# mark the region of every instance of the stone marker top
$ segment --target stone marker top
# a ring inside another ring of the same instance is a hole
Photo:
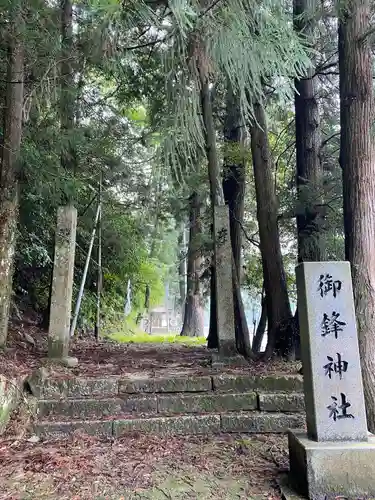
[[[297,266],[296,270],[298,297],[298,308],[301,336],[301,347],[304,375],[304,385],[308,438],[319,441],[367,441],[367,426],[360,363],[350,267],[349,262],[306,262]]]

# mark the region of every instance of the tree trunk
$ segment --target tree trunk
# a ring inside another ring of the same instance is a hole
[[[261,346],[266,329],[267,323],[267,314],[266,297],[263,295],[261,303],[261,314],[259,322],[253,340],[252,345],[252,349],[255,354],[259,353],[261,349]]]
[[[239,100],[234,94],[228,81],[227,97],[226,100],[226,113],[224,127],[225,147],[223,188],[225,203],[229,205],[230,229],[231,243],[234,263],[233,268],[233,295],[235,319],[235,329],[237,348],[243,354],[250,354],[251,350],[249,332],[245,313],[241,293],[241,275],[242,227],[244,212],[245,176],[244,144],[245,132],[245,126],[241,112]]]
[[[24,54],[21,36],[22,26],[22,14],[18,8],[17,12],[10,26],[9,41],[7,59],[7,70],[6,99],[4,113],[4,127],[3,140],[0,147],[1,162],[0,181],[0,346],[5,345],[8,331],[9,310],[12,293],[12,281],[18,211],[18,194],[17,165],[21,142],[24,81]]]
[[[187,276],[187,291],[185,303],[184,321],[181,333],[182,336],[199,337],[204,336],[204,319],[200,279],[202,260],[200,248],[202,228],[200,217],[200,210],[201,206],[198,193],[194,192],[190,198],[190,218],[189,241],[188,255]]]
[[[268,340],[267,353],[272,355],[275,348],[279,355],[286,355],[288,348],[289,338],[280,343],[277,338],[285,325],[291,322],[292,318],[280,245],[277,218],[277,206],[275,190],[272,175],[272,162],[268,140],[266,119],[264,109],[260,104],[255,104],[254,109],[255,122],[251,127],[251,145],[257,205],[257,213],[264,280],[264,287],[265,291],[268,322]]]
[[[186,267],[186,232],[185,221],[180,223],[180,228],[178,240],[179,252],[179,263],[178,267],[179,283],[179,294],[180,296],[179,301],[182,313],[183,313],[186,297],[186,276],[187,272]]]
[[[220,170],[216,148],[216,137],[212,110],[211,93],[209,83],[208,75],[203,63],[200,61],[198,65],[200,84],[200,92],[202,113],[205,130],[206,153],[208,162],[208,168],[210,191],[211,209],[213,218],[213,206],[220,205],[224,204],[224,197]],[[213,263],[211,268],[210,297],[211,295],[210,308],[210,326],[208,339],[208,348],[218,348],[218,337],[216,311],[216,292],[215,271]],[[213,226],[211,235],[213,235]]]
[[[76,104],[74,90],[75,90],[74,75],[72,64],[74,44],[73,43],[73,9],[71,0],[60,0],[61,26],[61,45],[60,76],[60,119],[61,139],[60,162],[62,168],[74,175],[77,161],[75,148],[73,144],[75,109]],[[64,192],[67,204],[73,206],[74,202],[74,193],[69,189]],[[51,314],[51,310],[54,306],[52,298],[52,285],[50,288],[48,321],[50,320]],[[54,271],[52,269],[51,280]]]
[[[359,344],[368,424],[370,432],[375,432],[375,255],[374,251],[375,233],[375,213],[374,209],[375,191],[375,147],[372,128],[374,121],[373,68],[373,60],[370,41],[364,36],[370,25],[371,9],[371,2],[367,0],[350,0],[345,8],[341,8],[339,23],[339,52],[341,141],[340,162],[343,173],[345,248],[346,259],[351,262],[354,294],[359,337]]]
[[[60,84],[60,105],[61,127],[63,142],[61,156],[61,163],[62,167],[69,171],[74,173],[76,169],[76,152],[73,143],[73,135],[75,112],[75,93],[74,72],[72,63],[73,55],[73,10],[71,0],[61,0],[61,43]]]
[[[296,152],[297,182],[298,198],[297,221],[298,245],[298,261],[321,261],[323,254],[323,244],[320,234],[322,227],[322,221],[320,216],[322,181],[322,168],[320,158],[320,124],[316,85],[315,68],[313,64],[307,71],[305,77],[295,81],[296,90],[295,97]],[[316,10],[316,0],[294,0],[294,27],[297,32],[302,33],[313,45],[314,37],[314,31],[317,23]]]
[[[49,326],[50,318],[50,312],[52,300],[53,280],[53,271],[52,267],[48,269],[49,279],[49,293],[48,298],[47,307],[43,309],[40,325],[41,328],[46,330],[47,331]]]
[[[208,73],[204,56],[198,62],[198,70],[200,82],[200,91],[202,114],[205,131],[206,152],[208,161],[208,169],[210,186],[211,204],[212,208],[215,206],[225,205],[225,202],[220,165],[218,160],[216,142],[216,133],[214,123]],[[234,311],[235,323],[240,322],[241,326],[241,330],[236,330],[241,332],[240,336],[236,335],[236,343],[241,353],[251,358],[252,356],[247,326],[240,289],[239,281],[236,276],[234,259],[232,253],[232,267],[234,302]],[[216,305],[215,288],[211,292],[211,303],[210,322],[214,320],[216,324],[216,313],[214,319],[213,315]],[[212,336],[208,340],[208,346],[212,345],[217,337],[217,324],[212,330]],[[214,283],[213,277],[210,285]]]
[[[250,336],[245,311],[242,298],[240,284],[238,279],[233,254],[232,256],[232,266],[233,288],[233,295],[235,326],[236,342],[237,350],[247,358],[252,359],[256,359],[251,349]]]
[[[245,167],[244,150],[245,126],[241,112],[240,107],[239,99],[234,96],[229,83],[228,84],[225,121],[224,126],[225,147],[223,188],[225,200],[229,207],[230,221],[230,230],[233,255],[237,272],[237,277],[241,282],[241,263],[242,241],[242,229],[241,224],[243,223],[244,211],[245,181]]]
[[[216,292],[215,269],[212,264],[210,267],[210,313],[209,332],[207,340],[207,347],[211,349],[218,348],[218,336],[216,316]]]
[[[212,107],[211,94],[207,72],[202,63],[199,66],[201,103],[203,119],[205,130],[206,151],[208,163],[208,170],[210,189],[210,195],[212,207],[217,206],[224,205],[225,203],[220,165],[217,154],[215,125],[214,124]]]

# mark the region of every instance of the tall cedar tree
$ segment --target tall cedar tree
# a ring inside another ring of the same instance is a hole
[[[60,74],[60,126],[62,134],[62,146],[60,160],[62,168],[66,170],[74,173],[76,169],[76,158],[75,149],[72,143],[73,137],[75,110],[74,81],[74,72],[72,62],[74,56],[73,29],[73,6],[71,0],[61,0],[60,6],[61,20],[61,51]],[[47,309],[44,312],[42,325],[48,328],[52,294],[52,281],[53,273],[51,268],[49,296]],[[72,197],[70,192],[67,202],[72,203]]]
[[[243,114],[241,113],[240,104],[238,97],[234,95],[231,85],[228,78],[227,86],[226,105],[226,111],[224,125],[225,152],[224,159],[224,167],[223,190],[225,202],[229,208],[229,217],[231,244],[233,256],[232,268],[233,278],[233,299],[235,319],[235,331],[237,346],[240,352],[249,354],[250,350],[250,345],[247,341],[249,334],[247,321],[242,301],[240,284],[241,282],[242,225],[244,214],[245,180],[245,164],[244,151],[245,129]]]
[[[315,68],[312,64],[307,70],[304,77],[295,80],[295,125],[296,147],[296,174],[298,194],[297,228],[298,236],[298,261],[322,261],[322,243],[319,237],[321,226],[319,215],[319,193],[321,192],[322,170],[320,158],[320,124],[316,85]],[[315,29],[317,24],[316,9],[316,0],[294,0],[294,26],[296,31],[303,34],[309,42],[313,42]]]
[[[232,249],[237,272],[237,276],[240,281],[241,277],[242,226],[244,214],[245,178],[245,165],[244,152],[245,126],[240,107],[239,99],[234,95],[229,82],[228,83],[226,102],[226,111],[224,127],[225,148],[223,189],[225,200],[229,207],[230,221],[230,229]]]
[[[255,334],[253,338],[252,347],[253,352],[256,354],[260,352],[262,344],[267,325],[267,313],[266,298],[263,293],[261,301],[261,313],[258,325]]]
[[[198,337],[204,336],[204,314],[200,279],[202,263],[202,258],[200,248],[199,249],[202,230],[202,225],[200,216],[201,204],[198,193],[194,192],[189,198],[190,212],[189,242],[187,262],[187,290],[185,302],[184,320],[181,335],[185,336]]]
[[[260,244],[261,251],[268,322],[268,343],[266,353],[267,357],[273,355],[275,350],[281,355],[287,355],[290,348],[288,334],[285,338],[285,342],[281,343],[284,330],[292,323],[292,315],[290,306],[279,238],[277,205],[275,189],[272,174],[272,161],[268,139],[266,118],[263,106],[259,103],[254,105],[254,122],[250,128],[251,138],[251,145],[255,185]]]
[[[7,45],[7,56],[6,63],[7,67],[5,104],[3,112],[4,132],[0,147],[1,168],[0,173],[0,311],[0,346],[5,345],[7,337],[10,304],[12,295],[12,286],[13,264],[15,248],[18,213],[18,191],[17,166],[20,148],[22,131],[22,117],[24,86],[24,52],[21,33],[23,22],[20,3],[16,2],[10,13],[11,17],[6,35]]]
[[[224,204],[224,196],[221,181],[221,175],[216,148],[216,136],[213,115],[210,86],[207,65],[203,56],[198,52],[198,58],[197,65],[199,73],[200,95],[202,114],[204,125],[205,146],[208,164],[208,168],[212,217],[214,206]],[[210,323],[208,339],[207,340],[209,348],[218,348],[217,314],[216,305],[216,288],[215,269],[213,264],[210,265]],[[213,224],[210,231],[213,236]]]
[[[374,251],[375,233],[375,147],[372,128],[374,121],[373,60],[370,42],[365,33],[369,29],[371,13],[371,2],[367,0],[349,0],[339,13],[339,52],[341,143],[340,159],[343,175],[345,246],[346,259],[351,262],[356,312],[359,334],[359,342],[368,424],[370,432],[375,432],[375,255]]]
[[[186,276],[187,272],[186,265],[186,255],[185,257],[186,248],[185,250],[186,244],[186,226],[185,221],[179,223],[178,247],[179,249],[179,263],[178,267],[179,285],[179,299],[182,311],[184,311],[185,306],[186,292]]]
[[[196,61],[199,77],[201,105],[204,128],[206,150],[210,188],[210,192],[212,211],[215,206],[225,205],[225,201],[222,183],[222,174],[217,154],[216,137],[212,105],[212,96],[210,86],[207,59],[205,52],[204,43],[201,44],[196,53]],[[236,340],[237,348],[240,352],[248,357],[252,356],[246,319],[235,263],[232,252],[231,258],[232,262],[232,273],[235,313],[235,320],[238,325],[236,328]],[[216,298],[215,273],[213,267],[211,267],[211,301],[210,322],[216,323]],[[210,327],[208,342],[209,347],[217,347],[217,327]]]
[[[71,0],[61,0],[61,32],[62,40],[61,44],[60,83],[60,112],[61,128],[64,142],[61,157],[61,166],[67,170],[74,172],[76,167],[75,151],[73,145],[73,135],[75,111],[74,76],[74,70],[72,62],[74,57],[73,28],[73,8]]]

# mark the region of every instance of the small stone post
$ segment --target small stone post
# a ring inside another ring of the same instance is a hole
[[[77,210],[72,206],[64,206],[58,208],[57,219],[57,226],[55,242],[55,248],[52,291],[49,330],[49,341],[48,354],[49,358],[60,359],[67,358],[69,347],[69,335],[71,315],[75,252],[77,216]]]
[[[367,432],[367,427],[357,334],[350,266],[349,262],[306,262],[299,265],[296,270],[298,298],[298,307],[303,368],[307,433],[289,430],[290,483],[302,494],[313,500],[342,497],[349,498],[375,497],[375,438]]]
[[[232,250],[230,237],[229,218],[229,209],[227,205],[214,207],[214,225],[215,247],[216,298],[216,311],[219,351],[220,357],[228,357],[237,355],[235,336],[234,309],[233,300],[232,261]]]

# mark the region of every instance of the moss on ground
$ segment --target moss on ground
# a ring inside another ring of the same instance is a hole
[[[120,343],[151,344],[180,344],[192,346],[206,345],[207,341],[205,337],[188,337],[180,336],[179,332],[174,332],[162,334],[149,334],[140,329],[133,318],[126,318],[126,320],[116,325],[112,325],[104,334],[105,337]]]
[[[207,341],[205,337],[187,337],[181,336],[175,333],[167,334],[155,334],[151,335],[141,331],[137,332],[132,332],[119,332],[108,334],[107,337],[120,343],[137,343],[141,344],[152,343],[154,344],[171,343],[189,345],[205,345]]]

